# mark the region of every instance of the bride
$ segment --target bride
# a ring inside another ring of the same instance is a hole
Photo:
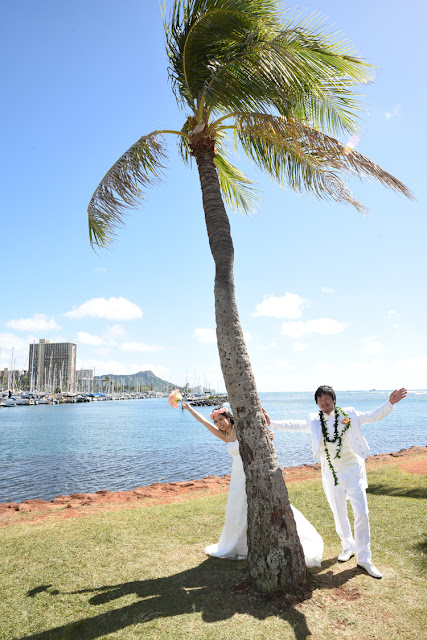
[[[242,460],[239,453],[239,446],[234,427],[234,418],[226,407],[218,408],[209,414],[214,423],[209,421],[186,402],[182,402],[182,407],[187,410],[214,435],[226,443],[227,450],[233,459],[230,485],[225,514],[225,523],[218,543],[206,547],[205,553],[211,556],[237,560],[246,558],[248,551],[246,535],[247,523],[247,508],[245,482],[246,482]],[[296,508],[291,505],[298,533],[304,553],[306,565],[309,567],[320,566],[323,550],[323,540],[311,523]]]

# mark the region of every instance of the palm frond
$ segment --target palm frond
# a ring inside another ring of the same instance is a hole
[[[169,72],[176,97],[193,108],[203,98],[207,107],[221,113],[231,110],[270,112],[301,119],[311,126],[327,129],[334,133],[345,131],[354,133],[360,126],[358,114],[364,111],[358,94],[353,91],[354,84],[369,82],[372,78],[372,66],[363,61],[340,34],[329,32],[324,20],[317,13],[303,18],[290,11],[285,21],[279,19],[280,3],[247,0],[175,0],[170,26],[166,27],[167,47],[170,63]]]
[[[258,37],[259,31],[259,22],[263,20],[274,21],[278,13],[278,0],[175,0],[169,22],[164,21],[166,37],[166,47],[170,63],[169,74],[176,98],[192,107],[202,94],[205,85],[220,66],[247,48],[249,42]]]
[[[259,197],[255,188],[250,185],[254,184],[243,172],[231,164],[224,153],[219,153],[214,157],[214,161],[222,194],[226,203],[231,209],[248,214],[255,210]]]
[[[256,189],[250,186],[254,184],[242,171],[230,163],[225,145],[226,137],[223,131],[217,131],[215,138],[215,145],[217,153],[214,157],[214,162],[222,194],[227,206],[236,211],[248,214],[254,211],[257,201],[259,200]],[[181,136],[178,140],[178,149],[181,156],[185,163],[190,165],[193,157],[191,151],[189,140],[187,136],[193,128],[195,123],[195,117],[189,116],[182,130],[185,136]]]
[[[163,167],[162,162],[165,157],[164,147],[155,132],[146,136],[143,136],[122,155],[106,174],[96,189],[90,201],[88,209],[89,233],[91,246],[106,247],[116,232],[117,227],[123,224],[123,219],[128,209],[139,204],[143,196],[141,189],[160,180]]]
[[[182,135],[177,138],[178,151],[182,159],[187,165],[191,165],[192,157],[190,145],[189,136],[192,131],[194,127],[194,116],[189,116],[181,130]]]
[[[363,207],[345,185],[340,174],[351,174],[360,178],[364,176],[374,178],[384,185],[410,198],[413,197],[409,189],[393,176],[361,154],[347,147],[342,143],[320,131],[311,128],[293,119],[256,113],[240,117],[236,122],[236,141],[240,142],[248,155],[256,165],[281,185],[286,184],[299,193],[306,192],[313,193],[320,198],[330,198],[336,201],[350,203],[362,212]]]

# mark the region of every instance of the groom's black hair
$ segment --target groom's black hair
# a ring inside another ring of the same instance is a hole
[[[333,400],[335,405],[336,401],[336,395],[332,387],[331,387],[327,385],[321,385],[323,386],[319,386],[315,393],[315,401],[317,405],[317,399],[322,395],[329,395]]]

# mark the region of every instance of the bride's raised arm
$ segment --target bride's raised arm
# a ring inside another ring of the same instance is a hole
[[[196,411],[192,406],[185,402],[182,402],[182,408],[188,410],[190,414],[204,426],[214,435],[222,440],[226,442],[227,440],[223,431],[222,431],[212,423],[206,419],[203,415]]]

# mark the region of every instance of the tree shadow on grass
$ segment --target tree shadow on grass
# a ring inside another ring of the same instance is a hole
[[[357,576],[366,573],[365,571],[357,566],[352,566],[338,572],[334,572],[329,568],[335,565],[339,565],[337,557],[334,557],[322,562],[322,568],[311,569],[311,576],[310,581],[312,585],[313,591],[317,589],[328,590],[326,589],[333,590],[342,588],[348,581]]]
[[[293,630],[296,640],[306,640],[311,634],[305,615],[295,606],[312,597],[311,577],[306,590],[298,598],[271,597],[234,585],[246,575],[246,564],[209,558],[194,568],[166,577],[108,585],[71,592],[61,592],[48,585],[42,585],[28,592],[26,596],[35,598],[43,591],[53,597],[57,596],[89,594],[89,604],[93,607],[103,607],[130,595],[139,599],[135,602],[102,612],[67,625],[58,626],[40,633],[23,636],[18,640],[95,640],[134,625],[141,625],[151,620],[201,612],[204,623],[211,623],[232,618],[237,613],[246,614],[261,620],[275,615],[288,623]],[[322,578],[317,575],[313,581],[322,588],[336,587],[358,573],[352,570],[340,573],[332,585],[330,577]],[[324,567],[330,566],[326,560]],[[330,563],[336,563],[334,558]]]
[[[419,499],[427,499],[427,489],[423,487],[393,487],[387,484],[382,484],[378,483],[376,484],[370,484],[367,490],[368,493],[376,495],[385,495],[397,497],[407,497]]]
[[[419,553],[418,559],[422,566],[426,568],[427,568],[427,534],[424,534],[423,538],[418,542],[413,545],[413,549]]]

